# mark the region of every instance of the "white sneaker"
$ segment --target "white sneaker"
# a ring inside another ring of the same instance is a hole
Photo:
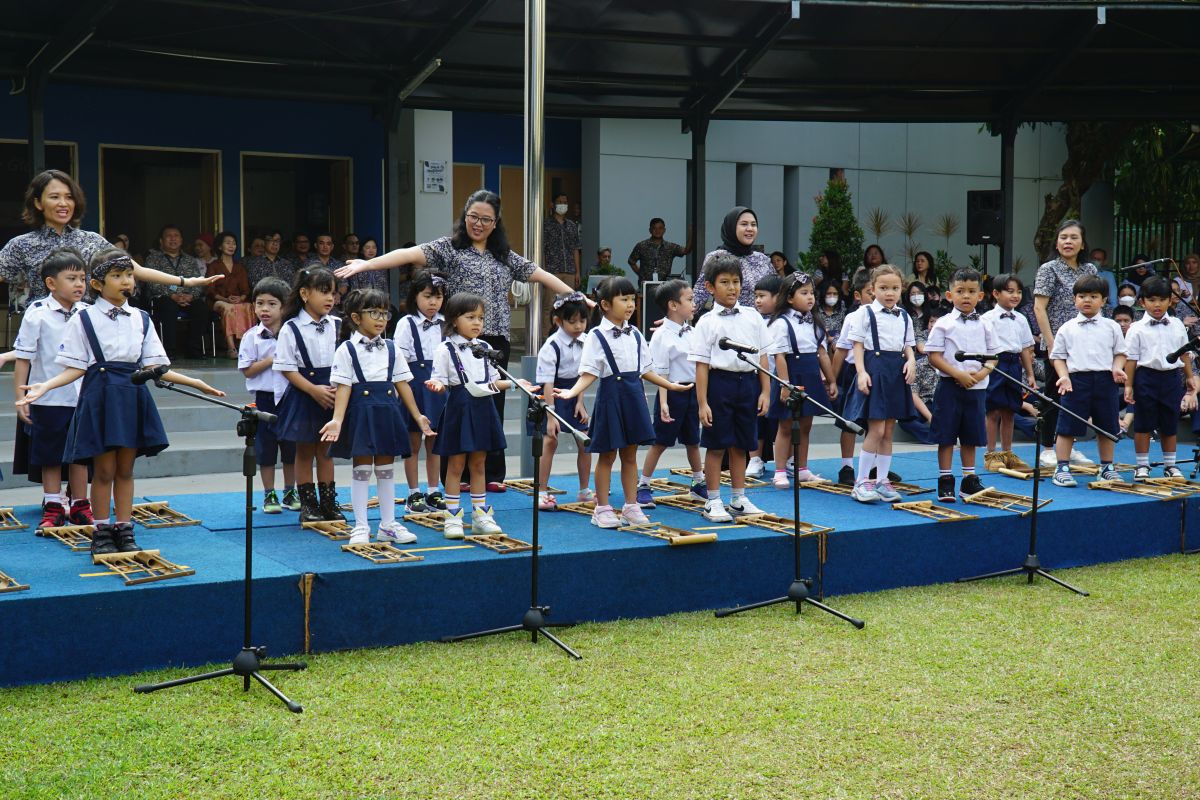
[[[863,503],[870,503],[882,500],[875,488],[876,485],[874,481],[867,480],[857,484],[852,491],[851,496],[854,500]]]
[[[638,503],[624,505],[620,516],[622,521],[627,524],[636,525],[648,524],[650,521]]]
[[[1095,466],[1095,462],[1090,459],[1073,447],[1070,456],[1070,464],[1077,466],[1081,466],[1086,467]]]
[[[1147,466],[1137,466],[1135,469],[1133,478],[1135,482],[1148,480],[1150,477],[1150,468]]]
[[[491,535],[502,534],[503,532],[499,525],[494,521],[494,510],[490,507],[473,509],[471,527],[472,535]]]
[[[822,481],[826,479],[806,468],[798,471],[797,476],[797,480],[800,482],[805,482]],[[789,465],[789,475],[791,468]]]
[[[417,542],[417,536],[403,526],[398,522],[394,521],[390,523],[381,523],[377,535],[377,540],[381,542],[388,542],[398,544],[407,544]]]
[[[1039,463],[1042,468],[1047,469],[1055,469],[1057,466],[1057,457],[1055,453],[1052,449],[1043,449],[1039,457]]]
[[[1066,488],[1073,488],[1077,486],[1077,481],[1067,469],[1055,471],[1052,482],[1055,486]]]
[[[714,522],[732,522],[733,518],[727,510],[725,505],[719,497],[708,499],[702,514],[707,520]]]
[[[746,477],[752,477],[757,478],[761,477],[764,471],[765,467],[764,461],[759,457],[755,456],[750,459],[747,465],[745,473]]]
[[[449,539],[463,539],[464,535],[463,512],[461,508],[458,511],[452,514],[448,512],[446,518],[443,523],[443,530],[444,538]]]
[[[623,525],[610,505],[597,505],[593,511],[591,522],[595,526],[606,529],[614,529],[619,528]]]
[[[355,526],[352,530],[348,543],[354,545],[368,544],[370,541],[370,528],[364,525],[362,526]]]
[[[580,490],[577,495],[577,502],[595,502],[595,493],[593,489],[589,488],[585,488]]]
[[[773,484],[775,488],[782,489],[790,488],[790,482],[787,476],[787,473],[777,472],[773,479]]]
[[[734,499],[727,508],[732,515],[737,516],[763,514],[764,512],[753,504],[746,496]]]

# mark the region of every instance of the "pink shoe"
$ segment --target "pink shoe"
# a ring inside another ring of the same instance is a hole
[[[638,525],[648,524],[650,521],[638,503],[624,504],[621,515],[621,519],[625,524]]]
[[[539,496],[538,507],[540,511],[556,511],[557,507],[556,500],[554,496],[548,493],[540,493]]]

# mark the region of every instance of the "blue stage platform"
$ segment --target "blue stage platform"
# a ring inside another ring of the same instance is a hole
[[[198,526],[138,531],[138,543],[196,571],[191,576],[130,587],[59,543],[33,536],[37,508],[16,509],[28,529],[0,533],[0,570],[32,588],[0,596],[0,686],[127,673],[150,668],[227,662],[242,644],[243,495],[231,493],[158,497],[204,523]],[[515,623],[528,606],[529,554],[499,554],[476,546],[444,540],[439,532],[414,526],[423,562],[379,566],[340,550],[340,543],[297,527],[295,514],[267,515],[255,512],[254,643],[267,645],[270,656],[406,643]],[[677,547],[637,534],[593,528],[586,517],[568,512],[542,513],[541,601],[553,607],[552,621],[599,621],[723,607],[782,595],[792,577],[791,537],[755,527],[715,526],[695,513],[660,506],[649,514],[653,520],[682,529],[715,528],[718,542]],[[805,489],[800,497],[802,520],[831,527],[824,575],[826,596],[952,581],[956,577],[1019,566],[1027,550],[1028,518],[959,501],[953,507],[979,516],[975,521],[937,522],[883,505],[863,506],[844,496]],[[1087,489],[1083,477],[1077,489],[1060,489],[1043,480],[1042,496],[1054,501],[1040,512],[1039,554],[1048,569],[1175,553],[1187,542],[1200,547],[1200,499],[1162,501]],[[493,497],[503,529],[515,538],[530,539],[531,498],[511,491]],[[898,454],[893,467],[908,482],[933,487],[938,473],[933,453]],[[768,512],[791,517],[791,492],[761,487],[750,491],[753,501]],[[987,486],[1028,495],[1032,482],[984,474]],[[806,574],[816,575],[817,542],[810,536],[802,540]],[[1133,462],[1132,445],[1121,443],[1118,460]],[[825,461],[813,466],[832,477],[839,464]],[[935,499],[932,493],[904,499]]]

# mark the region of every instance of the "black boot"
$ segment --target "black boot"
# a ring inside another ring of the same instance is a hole
[[[316,487],[315,483],[302,483],[297,486],[301,509],[300,507],[299,517],[301,523],[322,521],[324,518],[321,513],[317,497]]]
[[[127,553],[137,552],[141,550],[134,539],[133,526],[131,522],[117,523],[112,528],[112,534],[115,545],[118,552]]]
[[[90,550],[91,555],[110,555],[118,552],[118,548],[114,542],[113,529],[111,525],[106,523],[96,524],[93,534]]]
[[[320,496],[320,509],[321,519],[328,521],[346,521],[345,517],[338,507],[335,482],[332,481],[327,483],[322,482],[318,484]]]

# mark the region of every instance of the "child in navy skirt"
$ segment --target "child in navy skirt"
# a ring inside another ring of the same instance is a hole
[[[577,380],[588,319],[588,308],[582,293],[573,292],[555,299],[552,308],[552,320],[556,328],[539,350],[535,381],[541,386],[544,398],[553,398],[555,389],[570,389]],[[543,490],[539,496],[539,510],[550,511],[557,510],[555,497],[546,490],[549,486],[549,478],[560,437],[560,424],[555,418],[547,415],[540,480]],[[582,398],[553,400],[555,412],[578,430],[586,430],[590,421]],[[589,486],[591,469],[591,454],[581,447],[577,453],[576,463],[579,486],[577,497],[578,502],[594,501],[595,497]],[[527,422],[527,431],[532,435],[532,424]]]
[[[395,344],[412,374],[410,386],[417,405],[428,419],[435,422],[439,419],[446,400],[446,394],[430,392],[424,384],[432,377],[433,359],[443,340],[444,318],[441,314],[447,284],[444,277],[429,271],[420,271],[411,282],[407,302],[408,314],[397,324],[394,335]],[[405,473],[409,491],[406,506],[411,513],[446,510],[446,504],[440,487],[441,473],[440,457],[434,450],[435,439],[424,436],[415,419],[409,419],[409,434],[412,457],[405,461]],[[427,484],[424,492],[420,488],[418,460],[424,442]]]
[[[378,538],[381,542],[412,543],[418,538],[395,520],[394,460],[410,457],[408,422],[411,414],[422,432],[432,435],[429,422],[416,405],[409,383],[413,377],[405,361],[399,358],[393,341],[382,338],[391,314],[387,295],[377,289],[352,290],[343,301],[345,324],[353,333],[336,349],[330,382],[337,387],[332,419],[321,429],[322,441],[331,442],[329,456],[352,459],[353,464],[351,492],[354,523],[349,544],[367,544],[370,540],[367,508],[372,465],[376,477],[380,515]]]
[[[336,390],[330,384],[330,376],[341,320],[331,315],[337,296],[335,279],[332,272],[320,266],[310,266],[297,272],[284,311],[284,323],[280,331],[272,368],[284,375],[290,384],[279,402],[277,427],[279,439],[295,443],[295,470],[300,503],[300,522],[344,521],[345,517],[338,508],[333,461],[320,441],[322,428],[331,419]],[[316,485],[313,481],[314,460],[316,465]]]
[[[781,329],[782,323],[776,325],[778,314],[783,307],[780,295],[783,282],[779,276],[773,273],[761,279],[754,285],[755,309],[762,317],[768,328],[768,342],[774,341],[775,331]],[[766,470],[766,463],[773,459],[774,444],[780,426],[778,417],[773,417],[769,414],[758,417],[759,439],[759,446],[749,454],[746,471],[748,477],[761,478]],[[772,381],[770,385],[772,403],[777,402],[779,397],[779,386]],[[774,357],[767,357],[767,369],[772,375],[776,375],[776,361]],[[777,469],[782,469],[785,463],[777,465]]]
[[[507,443],[493,395],[511,387],[508,380],[497,380],[498,375],[480,351],[488,346],[478,339],[483,329],[485,309],[482,297],[469,293],[459,293],[452,296],[445,305],[445,333],[450,334],[438,349],[433,362],[433,374],[425,386],[434,393],[446,393],[446,402],[436,426],[435,453],[448,458],[445,482],[449,490],[443,533],[448,540],[464,538],[463,511],[458,490],[464,469],[468,470],[472,507],[471,527],[473,535],[490,535],[503,533],[495,521],[493,509],[487,505],[485,468],[487,452],[505,450]]]
[[[996,305],[981,318],[992,328],[999,350],[995,370],[1032,386],[1036,384],[1033,362],[1034,340],[1029,323],[1025,316],[1016,310],[1022,299],[1024,288],[1019,278],[1013,272],[997,275],[993,282],[992,294]],[[1013,435],[1016,418],[1024,404],[1024,389],[1004,377],[997,377],[989,380],[986,399],[988,448],[984,457],[985,468],[995,471],[999,469],[1028,470],[1030,466],[1019,458],[1013,450]]]
[[[895,501],[900,497],[892,487],[888,474],[891,460],[893,428],[897,419],[910,419],[916,414],[910,386],[915,379],[916,366],[914,354],[915,338],[910,318],[898,304],[903,290],[902,272],[893,265],[885,264],[873,269],[870,278],[874,301],[860,312],[849,338],[853,341],[857,379],[845,403],[843,416],[866,426],[867,430],[860,455],[859,470],[852,496],[860,502]],[[878,481],[870,478],[872,468],[877,470]]]
[[[600,454],[596,466],[596,502],[591,523],[602,528],[617,528],[624,524],[644,524],[649,521],[637,502],[637,447],[654,442],[654,432],[647,407],[642,381],[646,380],[670,391],[687,392],[692,386],[673,383],[652,372],[653,365],[645,339],[630,322],[636,308],[637,294],[631,282],[622,276],[606,279],[599,287],[597,313],[604,316],[586,339],[581,357],[579,378],[571,389],[555,389],[554,397],[565,400],[577,398],[599,378],[600,384],[591,415],[589,452]],[[612,466],[619,452],[621,460],[621,480],[625,502],[619,519],[609,500]]]
[[[63,464],[92,459],[95,468],[90,500],[96,518],[91,551],[93,555],[138,551],[132,528],[133,464],[138,455],[155,455],[169,445],[148,386],[131,382],[135,370],[170,364],[148,314],[127,304],[135,289],[133,262],[123,250],[108,247],[95,253],[89,265],[90,285],[99,295],[95,304],[76,313],[68,323],[56,361],[65,368],[61,373],[42,383],[21,387],[27,393],[16,405],[25,407],[46,393],[83,377],[78,404],[67,433]],[[173,371],[164,371],[160,379],[194,388],[217,397],[225,394],[202,381]],[[116,523],[110,523],[110,500],[115,499]]]
[[[783,380],[803,388],[805,393],[827,407],[838,392],[835,376],[825,341],[827,337],[820,316],[814,313],[816,299],[811,276],[805,273],[794,273],[784,279],[774,320],[775,338],[770,350],[775,360],[777,375]],[[792,450],[791,433],[791,409],[786,403],[786,389],[772,392],[773,402],[767,417],[776,421],[778,429],[774,443],[776,469],[773,482],[777,488],[787,488],[789,483],[785,465]],[[801,410],[799,456],[793,467],[797,481],[821,480],[821,476],[811,472],[807,467],[809,440],[813,417],[826,413],[806,399]]]

